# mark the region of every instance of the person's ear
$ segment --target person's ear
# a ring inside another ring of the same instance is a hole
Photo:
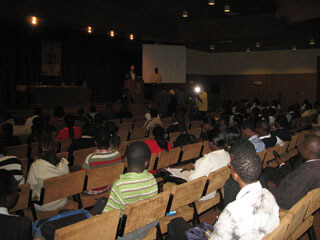
[[[144,166],[145,169],[147,169],[149,164],[149,161],[145,161]]]
[[[231,170],[231,175],[234,181],[237,182],[238,182],[239,178],[238,174],[233,170]]]

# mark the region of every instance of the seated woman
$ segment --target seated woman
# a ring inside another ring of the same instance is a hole
[[[145,142],[148,146],[151,152],[151,154],[153,153],[157,153],[164,151],[169,151],[172,147],[170,143],[168,141],[165,135],[164,130],[161,126],[158,125],[153,128],[153,135],[155,139],[151,139],[145,140]]]
[[[69,139],[80,138],[82,135],[82,131],[80,127],[75,126],[75,117],[71,114],[67,114],[64,119],[66,126],[66,127],[61,130],[60,131],[56,137],[56,140],[59,144],[62,139]]]
[[[36,197],[40,198],[41,189],[43,185],[43,180],[54,177],[64,175],[69,173],[68,162],[65,158],[61,158],[61,159],[56,156],[57,147],[57,143],[49,136],[44,136],[40,138],[39,147],[39,158],[32,164],[28,174],[27,183],[29,183],[32,190],[32,197]],[[40,211],[50,211],[55,210],[66,205],[67,201],[67,198],[63,198],[40,206],[40,205],[35,204],[35,208]]]

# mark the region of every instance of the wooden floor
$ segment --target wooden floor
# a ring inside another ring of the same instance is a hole
[[[218,211],[216,211],[212,209],[212,210],[209,211],[205,213],[201,216],[200,217],[200,221],[202,222],[206,222],[211,224],[216,221],[216,217],[221,213]],[[316,214],[315,213],[314,223],[313,225],[316,233],[317,239],[320,239],[320,215],[318,210]],[[308,240],[308,236],[307,234],[303,234],[305,235],[299,240]]]

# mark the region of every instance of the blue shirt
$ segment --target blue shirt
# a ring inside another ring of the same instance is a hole
[[[265,145],[262,140],[259,139],[257,135],[253,135],[255,136],[250,137],[248,140],[254,145],[256,153],[257,152],[263,152],[261,151],[265,150]]]

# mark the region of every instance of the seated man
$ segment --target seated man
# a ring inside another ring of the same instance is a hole
[[[274,147],[277,143],[278,144],[281,146],[285,145],[284,144],[283,141],[275,136],[270,134],[270,125],[268,121],[266,120],[259,120],[257,124],[256,130],[259,135],[259,139],[262,140],[265,145],[265,149],[266,148]]]
[[[247,120],[241,124],[241,128],[242,136],[246,139],[247,139],[254,145],[256,153],[257,152],[263,152],[261,151],[265,150],[265,144],[259,139],[257,134],[255,131],[255,123],[251,120]]]
[[[240,144],[232,154],[230,168],[232,177],[239,185],[241,189],[237,195],[236,200],[228,204],[221,214],[214,226],[214,231],[210,239],[219,240],[238,239],[257,240],[261,239],[274,230],[280,224],[279,213],[279,208],[274,197],[267,189],[263,188],[258,180],[261,173],[262,167],[261,160],[248,144],[241,144],[245,142],[239,142]]]
[[[148,146],[143,142],[133,142],[128,148],[126,156],[128,165],[127,169],[127,173],[120,175],[120,179],[116,180],[113,185],[107,204],[105,207],[104,212],[112,211],[110,210],[115,209],[119,209],[124,213],[125,206],[132,203],[145,199],[152,197],[158,194],[158,187],[157,182],[153,175],[149,173],[146,169],[148,165],[151,154]]]
[[[29,240],[33,239],[32,236],[32,223],[27,217],[23,216],[18,216],[9,214],[9,210],[15,207],[17,203],[19,198],[18,189],[18,183],[10,172],[4,169],[0,169],[0,233],[1,239],[8,239],[17,240],[24,239]]]
[[[288,128],[287,129],[288,122],[287,118],[283,115],[278,115],[275,120],[274,124],[274,128],[275,126],[276,130],[272,131],[271,134],[276,136],[280,138],[283,141],[291,141],[291,134]]]
[[[279,187],[275,187],[271,186],[269,188],[274,195],[279,205],[283,209],[289,209],[305,195],[309,191],[320,187],[320,177],[319,173],[320,169],[320,137],[313,135],[309,135],[311,136],[306,137],[300,149],[300,153],[302,158],[306,159],[306,162],[302,164],[295,170],[286,175],[281,181]]]
[[[153,109],[150,112],[150,114],[151,118],[145,122],[144,126],[142,127],[145,128],[147,132],[148,131],[156,125],[158,125],[162,126],[162,123],[158,114],[157,110]]]

